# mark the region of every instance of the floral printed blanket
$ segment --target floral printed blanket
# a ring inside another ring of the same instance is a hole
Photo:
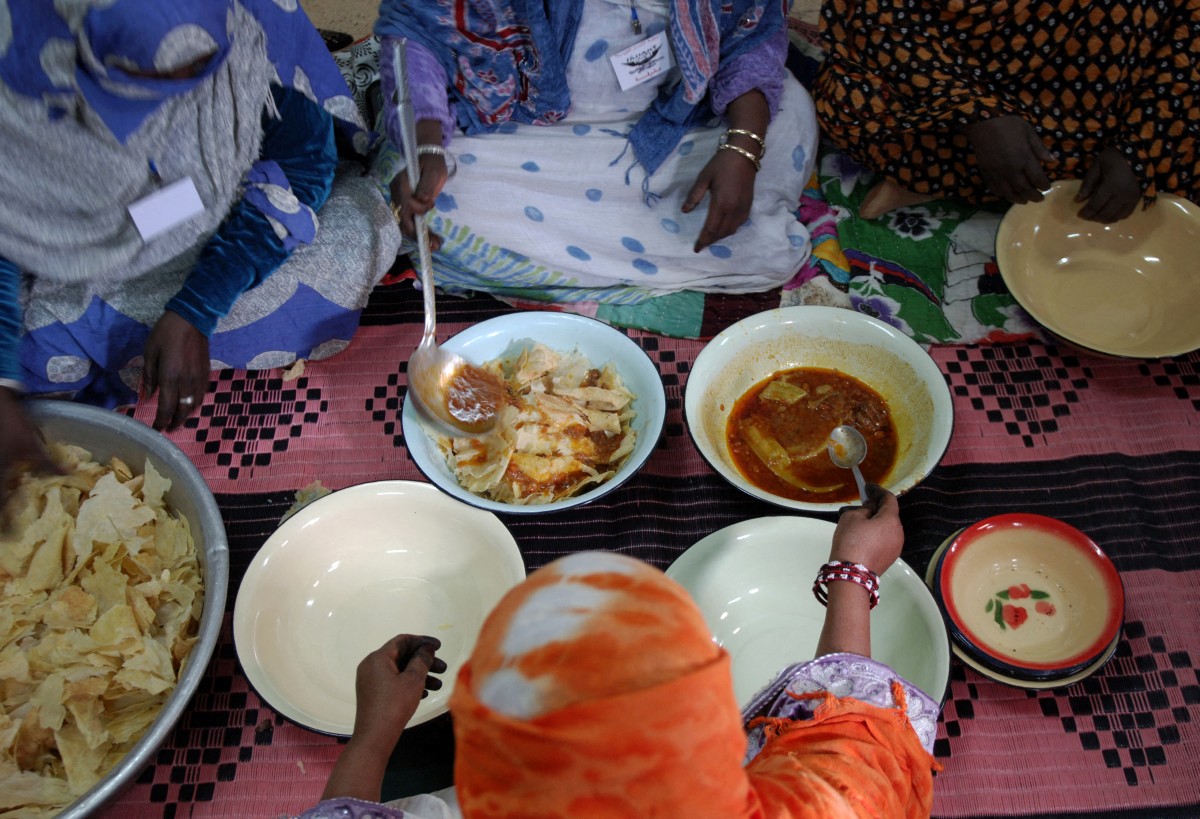
[[[827,146],[822,152],[816,178],[803,195],[797,217],[810,225],[814,246],[810,262],[782,291],[781,305],[823,303],[849,307],[884,320],[924,344],[955,344],[1009,341],[1041,337],[1041,331],[1009,294],[995,262],[995,239],[1002,212],[945,199],[894,211],[874,221],[857,218],[857,208],[875,181],[872,173]]]

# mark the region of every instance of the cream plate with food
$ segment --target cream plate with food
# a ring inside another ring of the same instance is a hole
[[[644,464],[658,442],[665,416],[665,395],[657,367],[640,347],[623,333],[599,321],[566,313],[532,312],[504,315],[481,323],[449,339],[443,346],[495,372],[507,384],[508,394],[498,410],[496,427],[485,435],[452,437],[426,422],[407,399],[402,414],[404,438],[414,462],[429,479],[447,493],[467,503],[492,511],[521,514],[557,511],[594,500],[625,482]]]
[[[949,389],[934,360],[916,343],[891,325],[852,310],[821,306],[795,306],[764,311],[733,324],[711,340],[698,355],[685,386],[684,409],[688,429],[703,458],[728,482],[750,495],[781,506],[804,511],[835,512],[856,494],[849,473],[828,480],[845,483],[846,496],[788,498],[751,480],[738,465],[729,434],[740,401],[768,379],[798,369],[815,369],[850,377],[879,396],[886,403],[887,439],[893,447],[890,465],[872,479],[899,495],[918,484],[939,462],[949,443],[953,426],[953,410]],[[824,443],[829,431],[842,422],[858,426],[855,416],[826,418],[826,432],[811,439],[798,458],[827,459]],[[839,387],[805,385],[805,375],[784,387],[801,395],[805,406],[839,394]],[[749,447],[761,453],[786,449],[780,460],[793,455],[786,441],[767,440],[766,445]]]

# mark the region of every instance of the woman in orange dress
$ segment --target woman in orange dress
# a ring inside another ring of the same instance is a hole
[[[841,150],[883,177],[859,208],[862,218],[875,218],[895,208],[952,196],[976,203],[1039,201],[1053,179],[1080,178],[1081,217],[1105,223],[1121,220],[1163,191],[1200,201],[1200,100],[1196,99],[1200,81],[1200,0],[949,0],[825,0],[821,22],[827,53],[814,94],[823,134]]]
[[[677,817],[727,819],[762,817],[929,817],[932,799],[932,745],[939,705],[869,656],[870,590],[857,582],[827,582],[828,613],[815,660],[787,668],[741,712],[734,696],[729,655],[713,641],[701,613],[683,588],[646,563],[609,552],[584,552],[562,558],[537,571],[505,597],[485,622],[472,656],[459,673],[450,702],[456,739],[455,788],[379,806],[380,786],[389,755],[426,686],[437,689],[442,683],[427,673],[445,671],[432,639],[403,634],[367,657],[359,667],[355,731],[328,780],[323,802],[303,817],[513,817]],[[875,486],[873,502],[841,515],[830,556],[879,574],[897,559],[903,539],[896,498]]]

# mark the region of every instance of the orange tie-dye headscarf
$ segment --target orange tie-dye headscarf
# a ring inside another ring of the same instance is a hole
[[[581,553],[560,559],[536,572],[504,598],[485,623],[472,656],[460,672],[451,701],[456,740],[455,778],[459,803],[466,819],[537,819],[553,817],[672,817],[730,819],[758,817],[928,817],[932,795],[931,761],[900,710],[883,709],[852,700],[827,699],[810,721],[771,720],[767,745],[747,768],[741,767],[747,740],[733,692],[729,657],[712,639],[701,614],[682,587],[648,564],[612,553]]]

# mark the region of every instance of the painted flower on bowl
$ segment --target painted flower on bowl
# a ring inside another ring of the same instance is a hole
[[[994,621],[1001,630],[1017,629],[1027,621],[1030,613],[1023,605],[1017,605],[1004,601],[1030,599],[1035,601],[1034,610],[1037,614],[1048,617],[1055,616],[1056,608],[1050,600],[1050,594],[1045,591],[1030,588],[1027,584],[1023,584],[1013,585],[996,592],[987,602],[985,612],[992,614]]]

